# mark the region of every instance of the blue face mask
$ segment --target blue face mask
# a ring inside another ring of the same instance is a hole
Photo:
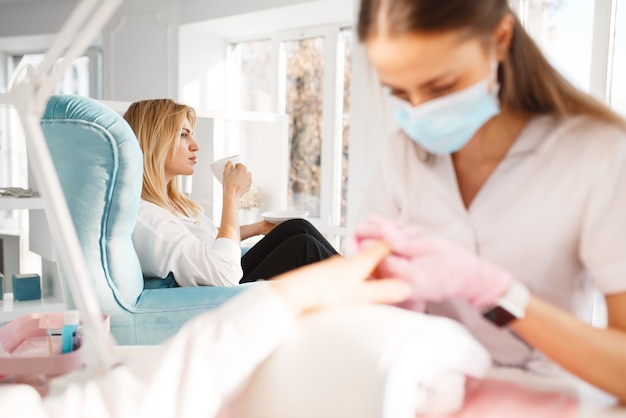
[[[500,113],[498,94],[499,86],[495,85],[489,92],[489,79],[495,78],[495,70],[488,80],[481,81],[462,90],[437,98],[433,99],[415,107],[408,105],[395,111],[394,116],[403,131],[413,140],[429,152],[433,154],[442,155],[453,153],[464,147],[480,128],[489,120]]]

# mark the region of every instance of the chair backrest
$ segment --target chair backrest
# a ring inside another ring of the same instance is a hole
[[[138,212],[142,187],[143,157],[137,140],[131,128],[121,116],[107,106],[92,99],[69,95],[55,95],[49,100],[41,123],[83,251],[101,307],[104,311],[114,315],[115,311],[133,306],[143,290],[143,280],[139,261],[133,246],[131,237]]]

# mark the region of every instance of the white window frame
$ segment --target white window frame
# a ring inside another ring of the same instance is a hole
[[[89,60],[89,97],[98,100],[103,99],[103,53],[101,48],[97,47],[91,47],[86,50],[82,56],[87,56]],[[34,52],[19,53],[13,53],[6,56],[4,65],[10,74],[14,72],[17,66],[16,61],[25,55],[40,54],[45,54],[47,51],[38,51]]]
[[[614,41],[616,29],[616,23],[617,1],[624,2],[623,7],[626,7],[626,0],[595,0],[594,7],[594,15],[592,49],[590,80],[590,93],[599,100],[608,105],[610,105],[611,84],[613,75],[612,66],[612,62],[614,54]],[[518,15],[522,23],[533,38],[537,39],[541,35],[537,32],[539,28],[532,26],[529,21],[529,7],[534,0],[510,0],[511,7]]]
[[[281,50],[281,43],[319,37],[324,38],[323,114],[322,127],[320,197],[320,216],[308,219],[338,247],[340,238],[347,236],[347,228],[341,225],[341,198],[342,152],[343,141],[342,132],[342,115],[337,111],[343,107],[343,70],[344,60],[342,48],[338,48],[340,40],[340,31],[353,26],[350,21],[327,25],[293,30],[260,36],[227,39],[226,66],[227,110],[234,110],[234,103],[231,98],[239,99],[238,82],[227,75],[235,73],[234,58],[231,46],[238,43],[265,40],[269,40],[272,45],[272,110],[280,114],[285,114],[285,101],[286,75],[283,70],[285,57]]]

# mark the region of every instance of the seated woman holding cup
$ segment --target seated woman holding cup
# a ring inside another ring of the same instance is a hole
[[[199,147],[193,137],[196,120],[194,108],[166,99],[140,101],[133,103],[124,115],[137,137],[144,156],[142,199],[132,239],[145,277],[165,278],[164,286],[233,286],[242,283],[271,278],[286,271],[327,258],[338,253],[331,244],[305,219],[292,219],[277,225],[266,221],[240,226],[238,214],[240,197],[250,189],[252,181],[250,173],[242,163],[226,162],[223,171],[223,208],[219,227],[204,214],[199,204],[181,193],[176,176],[193,174]],[[255,235],[266,235],[242,257],[240,241]]]

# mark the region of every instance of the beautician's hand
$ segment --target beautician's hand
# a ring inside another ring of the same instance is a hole
[[[351,257],[345,258],[337,256],[279,275],[269,282],[293,310],[296,315],[314,310],[344,306],[371,303],[396,303],[406,300],[411,296],[412,290],[411,286],[405,280],[390,278],[382,278],[375,280],[368,280],[373,271],[382,259],[390,253],[390,247],[384,242],[374,242],[361,252]]]
[[[474,254],[442,238],[422,236],[414,226],[406,225],[399,222],[375,218],[369,222],[355,229],[355,240],[363,247],[367,241],[382,239],[392,247],[392,254],[386,257],[376,269],[375,276],[382,277],[400,277],[409,281],[414,287],[413,301],[441,301],[453,298],[461,298],[478,308],[484,308],[494,303],[496,299],[504,294],[514,280],[511,274],[481,259]]]
[[[383,239],[399,249],[406,248],[416,239],[422,236],[421,232],[417,226],[412,224],[407,224],[397,220],[388,219],[378,215],[371,215],[366,222],[359,224],[356,228],[353,237],[355,247],[360,250],[370,241],[375,240]]]
[[[252,176],[245,165],[238,163],[234,165],[229,161],[224,168],[223,177],[223,185],[224,193],[228,195],[232,193],[239,198],[249,190],[252,184]]]

